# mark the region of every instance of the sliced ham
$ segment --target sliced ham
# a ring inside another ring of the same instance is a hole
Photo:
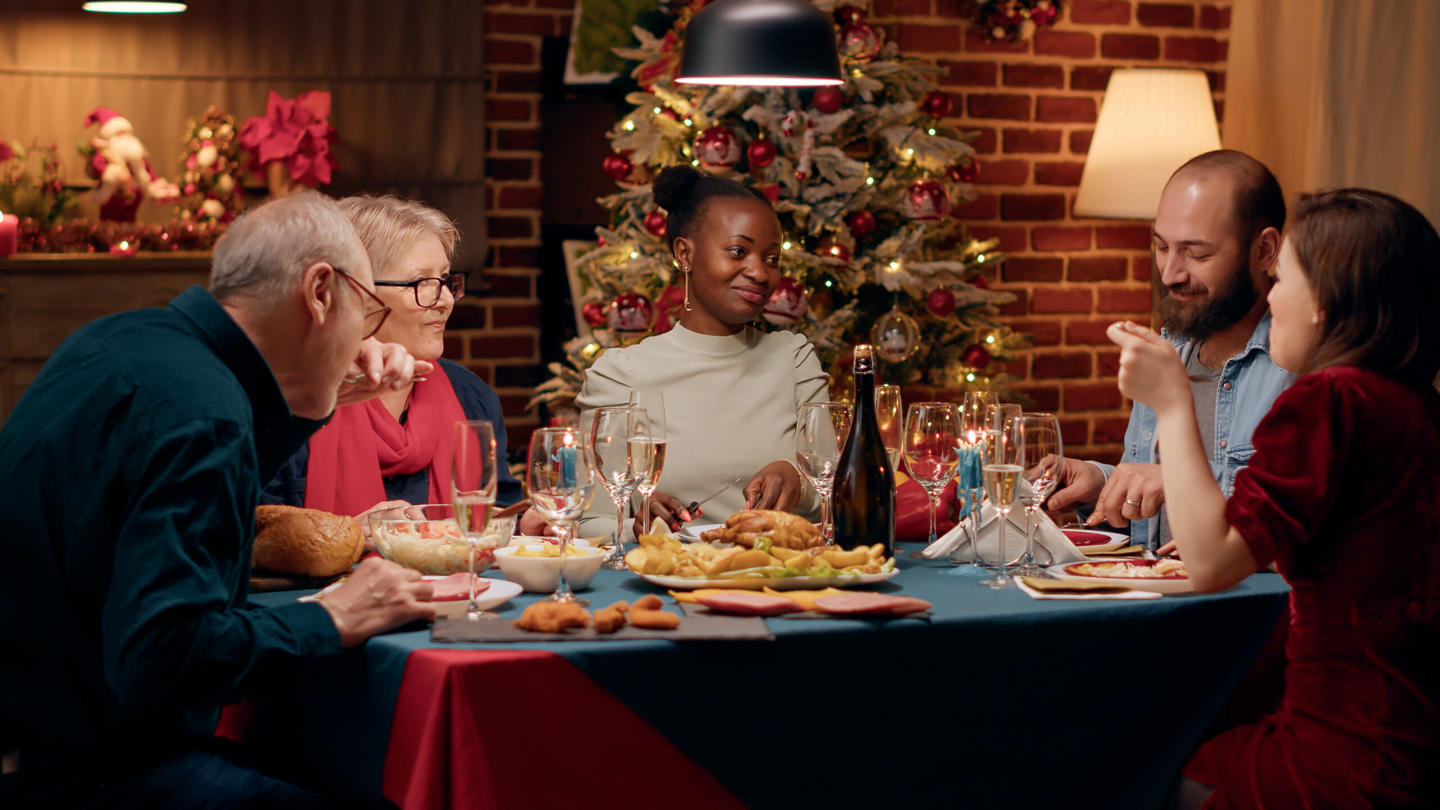
[[[841,615],[861,615],[900,616],[932,609],[931,603],[917,598],[893,595],[861,592],[818,597],[815,601],[816,608],[826,613]]]
[[[436,602],[447,601],[468,600],[470,596],[470,574],[462,572],[431,580],[433,591],[432,600]],[[477,578],[476,585],[476,591],[477,595],[484,592],[490,585],[490,580],[486,578]]]
[[[802,611],[806,609],[791,599],[744,591],[713,594],[702,597],[698,601],[712,611],[729,614],[756,616],[773,616]]]

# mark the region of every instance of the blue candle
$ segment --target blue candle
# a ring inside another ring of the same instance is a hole
[[[576,447],[567,446],[559,448],[559,458],[561,465],[559,486],[564,489],[573,489],[576,485]]]

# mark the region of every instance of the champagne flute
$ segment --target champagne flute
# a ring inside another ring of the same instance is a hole
[[[466,539],[469,550],[468,569],[470,576],[470,592],[466,615],[467,619],[474,620],[495,615],[480,609],[477,603],[477,577],[475,569],[475,559],[479,542],[485,532],[495,505],[497,475],[496,442],[492,423],[484,420],[455,421],[452,430],[451,453],[451,491],[454,516],[460,531]]]
[[[1034,540],[1042,505],[1056,489],[1063,464],[1063,448],[1057,416],[1050,413],[1025,413],[1014,422],[1012,432],[1014,444],[1021,449],[1018,459],[1026,485],[1019,496],[1026,513],[1027,540],[1024,561],[1020,568],[1020,574],[1028,576],[1039,575],[1041,568],[1034,559]]]
[[[911,403],[908,409],[903,436],[903,454],[909,474],[927,494],[930,508],[929,545],[937,540],[937,514],[940,494],[954,476],[958,462],[956,451],[960,432],[958,412],[954,405],[946,402]]]
[[[801,405],[797,413],[796,454],[798,468],[819,494],[821,501],[821,531],[826,545],[833,544],[834,529],[831,508],[834,477],[843,445],[849,433],[852,411],[848,403],[812,402]]]
[[[625,570],[624,555],[624,530],[625,508],[639,481],[630,444],[636,428],[636,409],[626,406],[600,408],[596,410],[590,434],[590,444],[594,466],[615,507],[617,527],[614,544],[601,566],[611,570]]]
[[[897,385],[879,385],[875,392],[875,408],[877,425],[893,471],[900,470],[902,419],[903,413],[901,391]]]
[[[636,490],[642,495],[641,530],[647,532],[651,524],[650,501],[664,467],[666,452],[666,418],[663,392],[655,391],[633,391],[630,395],[629,406],[642,411],[635,418],[635,433],[630,437],[631,461],[635,468],[638,479]]]
[[[983,468],[986,458],[988,432],[986,426],[991,406],[998,406],[998,395],[989,391],[967,391],[962,406],[962,431],[961,442],[963,447],[979,456],[979,467]],[[972,536],[972,564],[978,567],[984,567],[978,549],[983,489],[982,477],[976,477],[970,482],[972,486],[967,488],[964,496],[970,504],[968,530]]]
[[[1013,454],[1007,454],[1002,446],[1008,442],[1013,421],[1021,415],[1021,405],[995,402],[987,407],[985,425],[987,458],[993,460],[1003,458],[1013,458]]]
[[[1007,565],[1011,563],[1006,552],[1006,538],[1009,514],[1015,501],[1022,469],[1017,460],[1024,453],[1016,441],[1007,441],[1003,439],[995,444],[999,455],[988,457],[983,469],[984,482],[987,493],[998,512],[998,537],[994,576],[979,583],[993,589],[1002,589],[1010,586],[1013,581],[1007,573]]]
[[[583,438],[576,428],[542,428],[532,434],[526,460],[526,487],[535,509],[545,521],[560,528],[559,573],[556,590],[547,601],[572,602],[583,606],[589,603],[575,596],[571,590],[565,574],[569,556],[569,543],[573,536],[575,524],[590,505],[595,491],[593,470],[583,447]]]

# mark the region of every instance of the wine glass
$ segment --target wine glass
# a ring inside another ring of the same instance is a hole
[[[963,424],[963,429],[967,430],[973,427],[983,431],[983,425],[990,408],[999,404],[997,394],[989,391],[966,391],[961,406],[961,417]]]
[[[638,481],[636,488],[642,495],[641,529],[646,532],[651,524],[650,501],[663,471],[666,452],[666,417],[663,393],[658,391],[633,391],[630,395],[629,406],[643,412],[635,417],[635,431],[629,440],[632,465],[635,469]]]
[[[826,544],[833,544],[834,531],[831,504],[834,478],[841,451],[850,429],[852,410],[849,404],[828,402],[813,402],[800,405],[797,416],[796,455],[798,468],[819,494],[821,501],[821,532]]]
[[[484,420],[455,421],[452,429],[451,452],[451,490],[454,518],[469,547],[468,570],[470,577],[470,593],[466,616],[470,621],[495,615],[478,608],[475,563],[478,544],[485,532],[495,505],[497,475],[496,442],[492,423]]]
[[[937,540],[937,514],[940,494],[954,476],[959,461],[956,452],[960,430],[958,412],[953,404],[945,402],[923,402],[911,404],[908,408],[903,435],[903,454],[909,474],[927,494],[930,508],[930,527],[928,544]]]
[[[1024,413],[1014,422],[1012,430],[1013,442],[1020,450],[1018,461],[1023,470],[1022,475],[1027,484],[1019,496],[1026,513],[1027,540],[1024,561],[1019,569],[1022,575],[1032,576],[1040,573],[1041,567],[1036,564],[1034,556],[1034,540],[1041,508],[1046,500],[1056,489],[1063,464],[1063,448],[1057,416],[1050,413]]]
[[[994,576],[979,583],[993,589],[1004,589],[1013,583],[1007,572],[1007,565],[1011,563],[1006,554],[1006,538],[1009,514],[1015,501],[1022,469],[1017,460],[1024,454],[1019,442],[1002,437],[995,444],[997,454],[988,456],[983,468],[984,483],[988,496],[998,512],[998,540]]]
[[[990,460],[1013,457],[1006,453],[1002,446],[1008,442],[1013,421],[1021,415],[1021,406],[1017,404],[995,402],[987,407],[985,423],[986,456]]]
[[[999,404],[997,394],[989,391],[967,391],[962,402],[960,444],[963,449],[979,456],[979,464],[974,469],[977,473],[985,462],[988,434],[986,427],[990,408]],[[984,566],[978,551],[978,542],[980,526],[980,510],[983,493],[983,484],[981,475],[975,475],[963,495],[969,506],[967,528],[972,537],[972,563],[979,568]]]
[[[541,428],[532,435],[527,454],[526,469],[526,487],[535,509],[545,521],[560,528],[560,544],[559,575],[556,590],[547,601],[574,602],[582,606],[589,603],[573,595],[565,575],[568,562],[569,543],[573,536],[576,522],[590,506],[595,491],[593,470],[583,447],[583,439],[577,428]]]
[[[624,555],[624,530],[625,508],[639,481],[632,458],[630,440],[634,437],[636,409],[626,406],[598,408],[594,413],[590,436],[593,464],[616,509],[617,528],[613,547],[601,565],[611,570],[625,570]]]
[[[875,391],[875,409],[877,425],[893,471],[900,470],[902,419],[903,413],[901,391],[897,385],[879,385]]]

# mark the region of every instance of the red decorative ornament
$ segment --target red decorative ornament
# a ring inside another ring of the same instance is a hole
[[[779,184],[768,184],[755,187],[773,204],[778,201],[781,190]]]
[[[859,61],[869,61],[878,55],[881,45],[881,35],[875,27],[863,22],[855,22],[842,26],[840,33],[839,48],[842,54],[849,58]]]
[[[845,221],[853,237],[858,240],[862,240],[874,233],[876,229],[876,221],[873,215],[867,211],[861,210],[853,212],[847,216]]]
[[[700,133],[694,144],[694,155],[704,166],[729,168],[738,163],[741,155],[741,146],[733,131],[726,126],[713,126]]]
[[[862,22],[864,11],[861,7],[847,5],[837,8],[834,15],[837,21],[843,26]]]
[[[985,276],[975,276],[967,281],[970,285],[979,289],[987,290],[990,289],[990,284],[988,280]]]
[[[634,169],[634,165],[628,156],[630,149],[622,153],[613,153],[605,157],[602,165],[605,174],[617,183],[622,182],[629,176]]]
[[[647,213],[643,219],[643,225],[648,232],[658,237],[664,237],[666,233],[667,223],[667,216],[658,209],[653,209]]]
[[[653,331],[657,334],[662,334],[669,331],[678,321],[683,313],[685,294],[684,290],[679,284],[670,284],[661,292],[656,301],[656,317]]]
[[[762,313],[765,320],[774,325],[783,327],[795,324],[804,317],[807,305],[805,288],[797,281],[789,277],[781,279],[772,293]]]
[[[922,102],[921,109],[926,115],[936,118],[941,118],[949,115],[953,108],[953,101],[950,95],[942,91],[937,90],[929,92]]]
[[[905,215],[913,221],[929,222],[941,219],[948,213],[950,205],[948,195],[942,184],[933,179],[921,179],[912,183],[908,188],[903,203]]]
[[[972,160],[967,163],[961,164],[958,163],[951,166],[947,169],[947,177],[954,182],[960,182],[969,183],[973,182],[978,178],[979,170],[979,164]]]
[[[837,260],[842,263],[849,262],[852,257],[852,253],[850,247],[840,242],[827,237],[820,242],[815,253],[825,258]]]
[[[979,344],[972,344],[963,351],[961,359],[965,365],[974,370],[981,370],[988,366],[992,360],[990,352],[983,346]]]
[[[585,303],[582,309],[582,314],[587,324],[593,328],[598,328],[607,324],[607,306],[596,301]]]
[[[838,88],[831,86],[824,86],[815,90],[812,99],[812,105],[822,113],[831,114],[838,112],[842,108],[844,101],[844,95]]]
[[[926,304],[928,311],[933,315],[939,317],[945,317],[954,312],[957,306],[957,301],[953,292],[947,288],[941,287],[930,292],[927,297]]]
[[[764,168],[770,165],[775,160],[777,153],[775,143],[771,140],[763,138],[752,141],[747,148],[747,157],[750,168]]]
[[[608,308],[607,321],[610,327],[620,333],[644,332],[650,329],[654,318],[654,306],[648,298],[636,292],[626,292],[615,297]]]

